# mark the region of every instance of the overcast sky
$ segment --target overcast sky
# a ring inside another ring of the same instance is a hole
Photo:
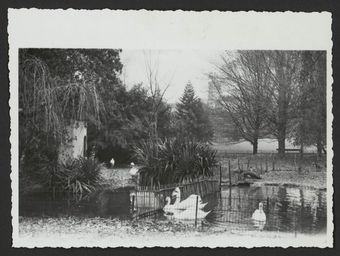
[[[170,85],[165,95],[165,99],[170,103],[177,102],[180,96],[182,95],[184,88],[188,81],[191,81],[197,95],[204,100],[207,100],[208,82],[207,73],[214,71],[214,65],[218,60],[218,58],[222,51],[212,50],[158,50],[148,51],[150,50],[123,50],[121,56],[121,60],[124,66],[122,78],[130,89],[135,84],[142,82],[145,86],[147,84],[146,67],[146,59],[151,60],[153,66],[156,67],[158,62],[159,80],[163,89],[168,82]]]

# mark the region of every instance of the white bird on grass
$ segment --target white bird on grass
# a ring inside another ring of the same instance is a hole
[[[133,162],[130,164],[131,168],[129,172],[130,175],[133,176],[137,174],[138,170],[138,168],[136,168],[134,163]]]
[[[263,230],[264,227],[266,222],[266,216],[263,210],[263,204],[261,201],[259,204],[259,209],[256,209],[252,215],[253,225],[261,230]]]
[[[110,161],[111,167],[114,167],[115,161],[113,157]]]

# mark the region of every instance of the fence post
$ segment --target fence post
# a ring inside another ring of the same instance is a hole
[[[295,225],[294,229],[295,233],[294,231],[295,235],[295,239],[297,236],[297,227],[298,223],[297,218],[297,210],[295,210],[294,213],[295,217],[294,215],[294,223],[295,221],[294,225]],[[297,209],[295,207],[295,202],[293,202],[293,209]]]
[[[220,178],[219,191],[223,190],[222,189],[222,167],[220,163]]]
[[[195,217],[195,228],[197,228],[197,220],[198,206],[198,196],[196,196],[196,202]]]
[[[229,185],[231,189],[231,166],[230,161],[229,159],[228,164],[229,178]]]
[[[132,200],[131,204],[132,214],[134,212],[135,202],[135,195],[132,195]]]
[[[231,170],[230,159],[228,162],[229,176],[229,204],[231,207],[231,197],[232,189],[231,191],[232,186],[231,177]]]
[[[267,197],[267,208],[266,206],[267,210],[267,215],[269,212],[269,197]]]

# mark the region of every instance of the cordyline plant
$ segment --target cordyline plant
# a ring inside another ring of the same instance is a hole
[[[50,186],[55,186],[58,190],[76,193],[88,193],[94,191],[101,181],[100,176],[100,171],[102,167],[96,159],[88,158],[90,159],[82,158],[70,160],[65,163],[59,164],[54,173],[49,176],[49,179],[51,183]]]
[[[173,139],[158,140],[156,143],[152,141],[145,141],[135,148],[135,154],[140,163],[144,166],[140,173],[141,177],[140,181],[140,185],[149,186],[157,186],[191,180],[201,177],[208,177],[213,175],[213,167],[217,166],[216,155],[216,151],[212,150],[208,145],[199,143],[192,141],[177,138]]]

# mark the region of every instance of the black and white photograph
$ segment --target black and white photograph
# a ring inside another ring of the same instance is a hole
[[[76,29],[82,20],[95,21],[100,12],[67,10],[58,12],[26,9],[9,11],[11,113],[13,234],[14,247],[150,247],[157,246],[188,247],[231,247],[294,246],[333,247],[332,174],[331,51],[330,17],[328,13],[292,14],[272,14],[269,24],[265,13],[227,13],[215,12],[199,14],[180,12],[167,13],[146,11],[125,12],[107,11],[102,13],[108,30],[104,33],[101,25],[104,21],[98,21],[98,31],[93,30],[87,35],[82,28]],[[56,21],[50,23],[52,34],[57,31],[57,23],[64,24],[51,39],[46,33],[48,26],[41,21],[31,36],[22,26],[32,18],[32,24],[38,24],[38,17]],[[282,30],[282,38],[277,38],[278,31],[271,33],[267,27],[283,20],[288,23]],[[116,34],[105,18],[109,20],[113,17],[125,22]],[[249,20],[244,23],[235,23],[236,28],[226,21],[234,18]],[[224,19],[228,25],[225,32],[222,25],[211,26]],[[301,24],[292,29],[289,23],[301,18]],[[128,36],[134,34],[141,35],[148,30],[140,41]],[[246,33],[248,27],[256,26],[257,32]],[[310,28],[305,34],[299,33],[303,26]],[[76,22],[67,29],[68,21],[73,18]],[[309,20],[314,20],[320,27],[313,27]],[[271,44],[266,39],[274,37]],[[39,32],[40,38],[33,37]]]

